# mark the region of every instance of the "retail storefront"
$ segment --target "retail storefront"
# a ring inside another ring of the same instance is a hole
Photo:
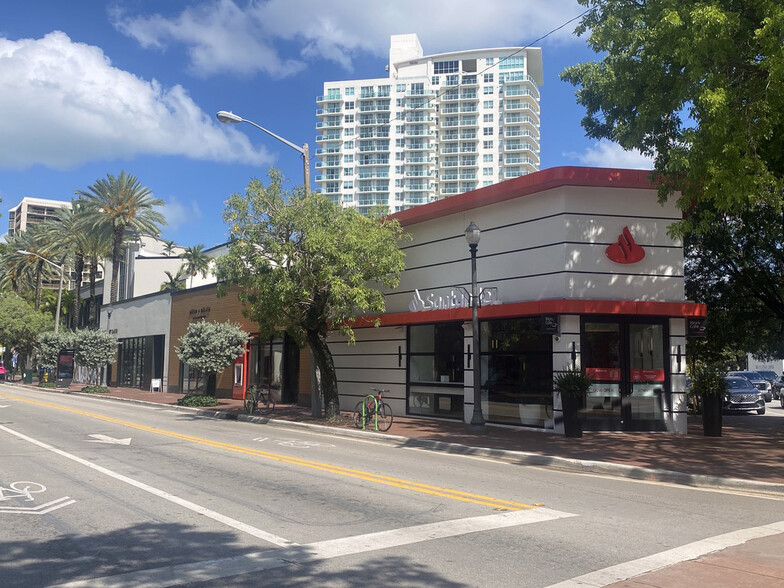
[[[582,410],[585,428],[597,430],[663,430],[686,433],[685,359],[686,319],[705,317],[705,306],[685,301],[682,245],[668,236],[666,228],[681,216],[672,202],[661,206],[645,171],[565,167],[550,169],[395,214],[413,239],[404,245],[407,265],[398,288],[386,293],[387,310],[378,329],[357,325],[355,346],[336,333],[329,339],[337,368],[342,408],[351,407],[374,387],[388,389],[387,400],[397,414],[470,421],[474,406],[473,378],[479,374],[483,415],[489,423],[562,430],[560,400],[552,391],[553,373],[575,366],[585,369],[595,382]],[[480,349],[472,349],[470,259],[464,231],[472,220],[482,230],[476,263],[481,305],[479,311]]]
[[[311,383],[309,354],[300,352],[299,348],[286,335],[271,339],[260,339],[257,325],[243,316],[241,304],[234,289],[229,289],[226,296],[218,298],[215,284],[174,293],[172,297],[171,326],[171,339],[173,348],[186,332],[189,324],[194,321],[205,320],[216,322],[233,321],[251,335],[245,354],[235,360],[234,364],[219,373],[216,382],[216,394],[220,397],[243,398],[249,386],[256,385],[272,391],[277,402],[306,404],[310,402]],[[192,392],[204,387],[204,376],[181,362],[172,348],[169,356],[169,374],[176,374],[177,378],[171,377],[167,391],[176,393]]]

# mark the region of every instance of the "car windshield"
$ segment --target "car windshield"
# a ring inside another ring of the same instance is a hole
[[[758,372],[754,371],[739,371],[737,372],[731,372],[731,375],[744,377],[752,381],[760,381],[765,379]]]
[[[780,377],[773,371],[759,371],[758,373],[764,377],[765,378],[771,380],[776,380]]]
[[[728,377],[724,379],[726,380],[728,389],[746,389],[750,388],[749,382],[743,378],[739,377]]]

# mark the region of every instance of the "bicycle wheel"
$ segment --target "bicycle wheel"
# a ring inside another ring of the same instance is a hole
[[[391,409],[389,405],[385,403],[381,403],[378,407],[378,417],[377,422],[378,430],[383,431],[387,431],[391,427],[393,420],[393,414]]]
[[[245,411],[249,414],[253,414],[256,408],[257,404],[257,397],[255,392],[249,391],[246,396],[243,404]]]
[[[271,394],[261,394],[258,402],[258,406],[260,414],[265,415],[269,414],[274,410],[275,406],[275,400],[273,399]]]
[[[363,402],[361,401],[356,404],[353,415],[353,420],[354,424],[357,428],[362,429],[363,427],[363,420],[364,422],[362,411]]]

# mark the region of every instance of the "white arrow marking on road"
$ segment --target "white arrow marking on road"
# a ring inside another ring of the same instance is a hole
[[[268,439],[269,438],[263,437],[257,437],[259,438],[254,438],[253,441],[257,441],[262,442]]]
[[[74,503],[77,502],[68,496],[33,507],[11,507],[5,506],[0,509],[0,513],[11,514],[36,514],[41,515]]]
[[[119,439],[113,438],[105,435],[99,434],[93,434],[88,435],[94,439],[86,441],[88,442],[92,442],[112,444],[126,445],[130,445],[131,441],[131,438]]]
[[[6,408],[10,407],[10,405],[0,405],[0,408]]]

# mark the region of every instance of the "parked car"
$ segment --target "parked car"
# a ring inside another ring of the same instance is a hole
[[[6,378],[6,372],[5,368],[1,363],[0,365],[0,378],[1,380],[5,380]]]
[[[747,378],[739,376],[726,376],[725,379],[727,383],[727,393],[724,398],[723,409],[726,412],[745,412],[756,410],[757,414],[765,414],[766,410],[766,405],[761,391],[753,385]]]
[[[771,383],[756,371],[732,371],[727,374],[729,376],[736,376],[743,377],[750,381],[752,385],[760,391],[765,401],[770,403],[773,399],[773,396]]]
[[[774,391],[775,384],[780,380],[779,375],[775,371],[769,370],[753,370],[760,374],[764,378],[771,384],[771,391],[773,398],[777,398]]]
[[[781,399],[784,395],[782,391],[784,388],[784,375],[783,375],[773,383],[772,388],[772,394],[774,399],[779,398],[777,399]]]

